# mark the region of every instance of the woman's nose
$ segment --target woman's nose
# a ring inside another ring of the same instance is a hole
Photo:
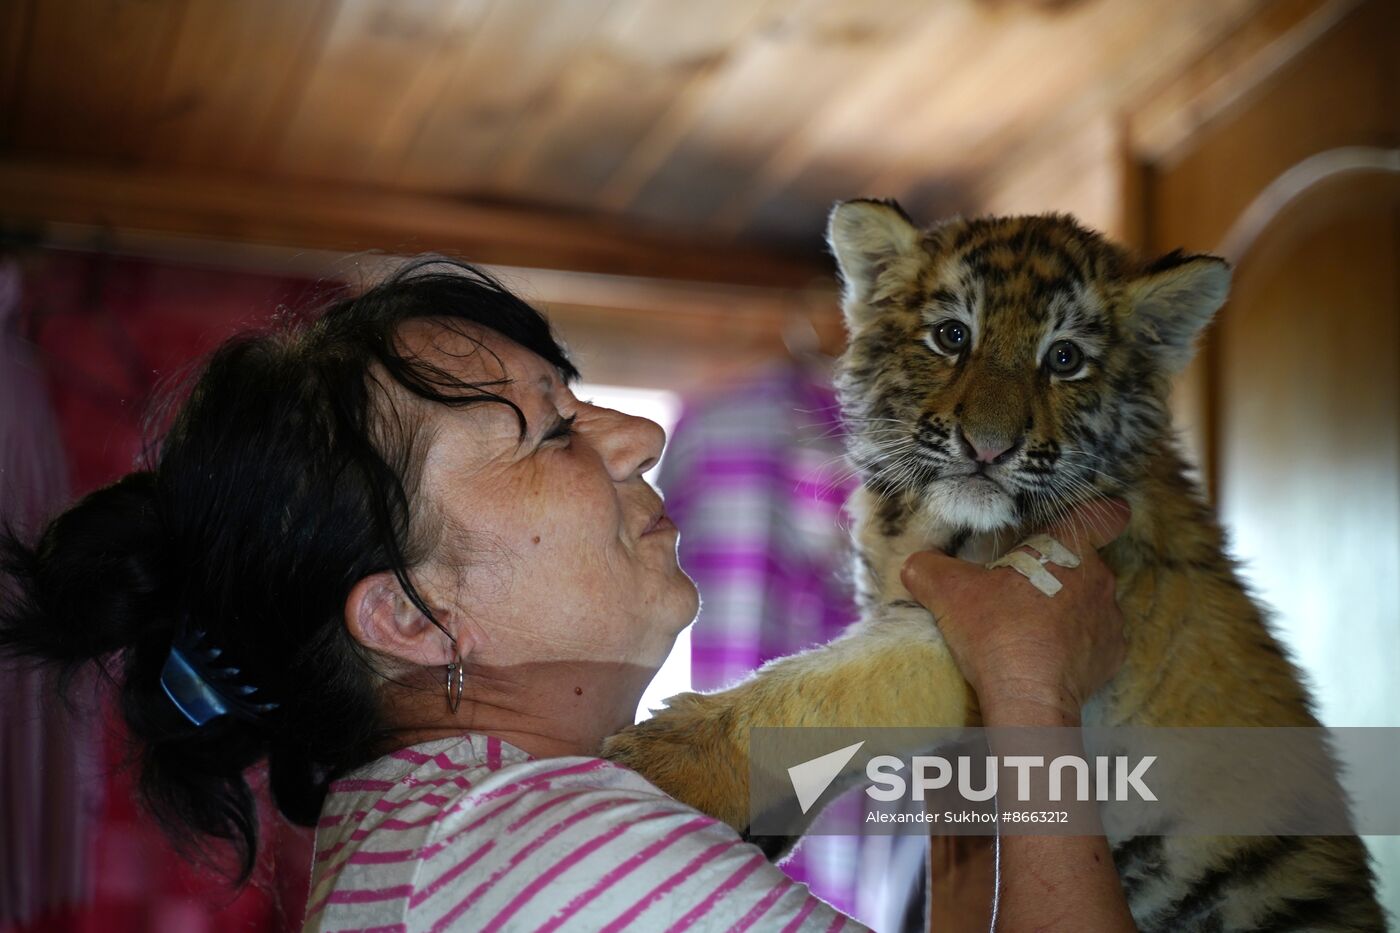
[[[620,482],[643,473],[656,464],[660,457],[665,443],[665,432],[659,425],[645,418],[613,411],[608,423],[595,443],[614,481]]]

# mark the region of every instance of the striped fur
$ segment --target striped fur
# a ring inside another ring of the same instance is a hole
[[[721,693],[679,697],[665,713],[611,741],[608,752],[686,801],[742,828],[748,809],[746,730],[757,725],[960,725],[975,720],[975,706],[940,640],[899,582],[899,566],[916,549],[935,545],[985,559],[1064,514],[1072,503],[1101,496],[1125,497],[1134,508],[1130,528],[1103,554],[1117,575],[1130,650],[1123,668],[1085,711],[1086,724],[1157,726],[1314,726],[1308,694],[1226,554],[1224,536],[1175,447],[1167,401],[1172,377],[1190,360],[1195,339],[1225,298],[1230,274],[1221,259],[1176,253],[1147,263],[1062,215],[958,220],[921,231],[893,204],[849,201],[834,210],[829,236],[846,284],[844,306],[851,339],[839,369],[838,388],[851,436],[850,455],[864,482],[850,504],[857,544],[856,576],[863,619],[828,646],[770,664],[749,680]],[[1356,837],[1206,837],[1142,835],[1109,840],[1135,917],[1144,931],[1372,931],[1385,929],[1364,847]],[[1055,372],[1048,359],[1062,339],[1073,343],[1086,362],[1078,371]],[[935,332],[952,320],[970,342],[951,354]],[[969,445],[1007,452],[976,477]]]

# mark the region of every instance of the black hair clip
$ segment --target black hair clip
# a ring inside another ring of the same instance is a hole
[[[205,631],[182,625],[161,672],[160,683],[164,691],[176,708],[197,728],[213,720],[232,713],[251,720],[278,708],[278,703],[259,702],[254,698],[260,688],[238,682],[239,667],[215,665],[224,649],[207,644]]]

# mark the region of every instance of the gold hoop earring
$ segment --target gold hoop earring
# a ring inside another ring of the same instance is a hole
[[[464,687],[464,666],[459,660],[446,664],[446,671],[445,682],[447,703],[450,712],[457,713]]]

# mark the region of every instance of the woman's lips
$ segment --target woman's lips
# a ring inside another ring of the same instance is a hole
[[[643,537],[657,532],[675,530],[676,527],[664,510],[656,515],[647,527],[642,534]]]

